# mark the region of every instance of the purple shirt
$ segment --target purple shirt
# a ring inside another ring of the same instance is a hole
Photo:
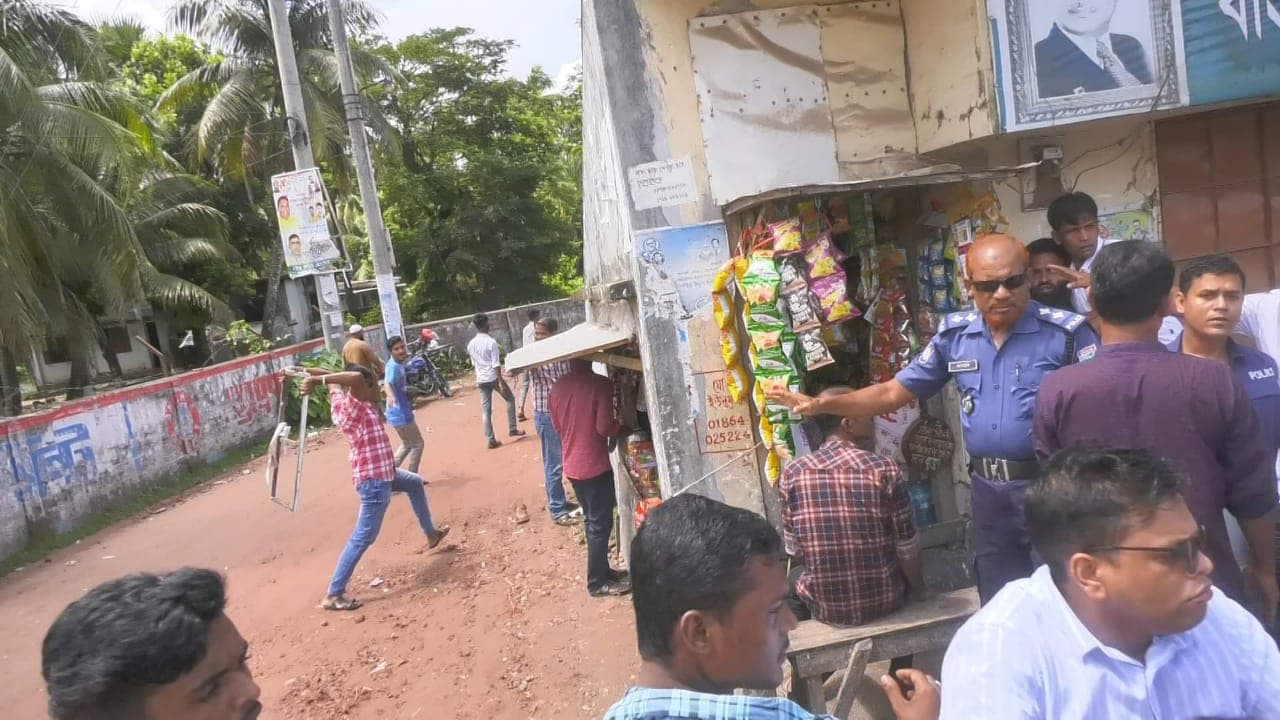
[[[1083,446],[1148,450],[1171,461],[1189,480],[1184,496],[1193,515],[1206,530],[1206,553],[1214,563],[1213,582],[1235,600],[1242,597],[1243,577],[1232,555],[1222,512],[1224,508],[1241,520],[1259,519],[1278,504],[1273,471],[1273,456],[1262,437],[1258,420],[1246,392],[1233,381],[1230,367],[1211,360],[1169,352],[1163,345],[1153,342],[1104,345],[1091,362],[1066,367],[1048,376],[1041,386],[1033,424],[1035,451],[1042,461],[1064,447]]]

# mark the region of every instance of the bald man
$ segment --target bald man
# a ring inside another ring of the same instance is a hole
[[[911,402],[928,400],[954,379],[959,394],[964,438],[971,462],[974,567],[982,602],[987,603],[1007,582],[1029,576],[1034,568],[1023,512],[1023,496],[1038,467],[1032,441],[1033,408],[1040,383],[1047,374],[1063,366],[1092,358],[1098,349],[1098,337],[1084,316],[1031,301],[1028,280],[1029,257],[1024,244],[1009,235],[987,235],[977,240],[967,255],[968,277],[966,284],[977,310],[952,313],[940,322],[937,334],[912,363],[891,380],[852,393],[814,398],[784,391],[771,396],[805,415],[835,414],[850,417],[870,417],[891,412]]]

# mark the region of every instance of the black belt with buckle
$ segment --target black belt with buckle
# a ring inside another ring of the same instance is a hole
[[[999,458],[987,458],[971,456],[969,466],[971,472],[993,483],[1002,484],[1016,481],[1033,479],[1039,473],[1039,466],[1038,461],[1031,459],[1020,460]]]

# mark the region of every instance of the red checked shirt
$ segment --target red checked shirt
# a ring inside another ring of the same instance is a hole
[[[549,399],[552,386],[564,375],[568,373],[569,366],[567,361],[560,361],[529,369],[529,380],[534,393],[534,413],[550,413]]]
[[[831,438],[812,454],[800,457],[787,466],[780,481],[784,536],[788,548],[806,567],[797,581],[797,593],[807,604],[818,621],[853,626],[870,621],[901,607],[905,598],[905,579],[898,564],[899,553],[908,558],[919,552],[919,541],[905,479],[896,462],[860,449],[847,441]]]
[[[349,445],[349,460],[353,474],[353,481],[356,485],[371,480],[390,482],[395,476],[395,463],[392,448],[377,408],[356,398],[338,386],[329,386],[332,419],[345,435]]]

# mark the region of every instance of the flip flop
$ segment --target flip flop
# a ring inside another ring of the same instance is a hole
[[[428,550],[435,549],[445,538],[449,533],[451,528],[447,524],[438,528],[434,540],[429,539],[427,548]]]
[[[343,596],[328,596],[323,601],[321,607],[326,610],[335,611],[353,611],[363,606],[360,600]]]

